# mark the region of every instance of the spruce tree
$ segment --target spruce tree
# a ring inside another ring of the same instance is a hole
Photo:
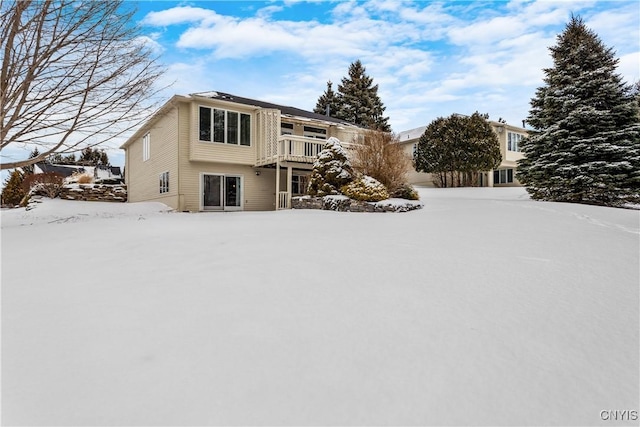
[[[335,118],[340,108],[340,95],[333,91],[332,86],[332,82],[328,81],[326,90],[319,98],[313,111],[319,114],[328,115]]]
[[[605,46],[594,32],[586,27],[581,18],[573,16],[564,31],[557,38],[557,45],[550,48],[554,66],[544,70],[544,85],[536,90],[527,121],[533,129],[522,143],[522,151],[526,157],[519,162],[517,176],[534,199],[616,206],[629,202],[637,202],[640,189],[640,122],[637,103],[629,87],[616,72],[617,62],[613,49]]]
[[[311,196],[322,196],[334,194],[340,194],[340,188],[353,180],[355,174],[346,152],[337,138],[331,137],[326,142],[314,163],[312,172],[309,177],[308,192]]]
[[[336,117],[357,125],[376,130],[388,132],[392,129],[388,123],[389,118],[383,116],[384,110],[386,109],[378,95],[378,85],[373,85],[373,79],[366,74],[366,70],[359,59],[356,62],[351,64],[348,71],[348,77],[344,77],[338,87],[338,91],[340,96],[340,108],[337,113]]]
[[[10,206],[18,206],[25,195],[24,184],[24,173],[18,169],[14,169],[5,182],[1,195],[1,206]]]

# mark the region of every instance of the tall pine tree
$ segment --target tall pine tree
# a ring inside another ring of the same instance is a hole
[[[340,108],[340,95],[333,91],[332,86],[332,82],[328,81],[326,90],[319,98],[313,111],[319,114],[328,115],[332,117],[336,117],[336,115]]]
[[[533,129],[521,146],[526,157],[518,164],[518,177],[534,199],[618,206],[630,201],[637,202],[640,191],[640,120],[636,101],[616,70],[618,62],[612,49],[605,46],[594,32],[586,27],[581,18],[573,16],[564,31],[557,38],[557,45],[550,48],[554,67],[545,70],[544,86],[538,88],[531,104],[528,120]]]
[[[344,77],[338,87],[338,91],[340,96],[340,108],[335,116],[336,117],[357,125],[376,130],[388,132],[392,130],[388,122],[389,118],[383,116],[384,110],[386,109],[378,95],[378,85],[373,85],[373,79],[366,74],[366,70],[359,59],[349,66],[348,77]]]

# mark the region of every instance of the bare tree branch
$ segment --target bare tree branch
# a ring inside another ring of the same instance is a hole
[[[82,1],[72,0],[10,1],[0,0],[0,150],[13,146],[37,146],[41,154],[34,158],[11,162],[1,162],[1,170],[30,165],[56,153],[78,151],[85,147],[105,143],[121,136],[139,125],[157,105],[151,101],[156,93],[154,84],[163,72],[149,45],[141,39],[139,28],[131,23],[134,11],[126,8],[123,0],[101,1]]]

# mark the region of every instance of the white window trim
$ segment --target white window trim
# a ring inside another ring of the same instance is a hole
[[[143,162],[145,162],[150,159],[150,132],[148,132],[143,136],[142,141],[142,148],[143,152],[142,156]]]
[[[169,193],[170,189],[170,175],[169,171],[165,171],[159,174],[159,193],[161,194],[165,194]],[[165,174],[166,176],[166,183],[165,180]]]
[[[230,146],[250,148],[253,144],[253,118],[251,113],[234,110],[203,105],[199,105],[197,109],[198,118],[197,119],[198,126],[197,130],[198,134],[198,141],[202,143],[211,144],[217,144]],[[208,108],[210,111],[210,117],[211,129],[210,133],[211,137],[211,141],[201,140],[200,137],[200,108]],[[225,120],[224,137],[224,142],[216,141],[214,139],[214,110],[224,111]],[[238,142],[234,144],[227,142],[228,133],[227,129],[228,121],[228,114],[229,112],[238,114]],[[250,117],[249,130],[249,145],[240,144],[242,124],[242,115],[246,115]]]

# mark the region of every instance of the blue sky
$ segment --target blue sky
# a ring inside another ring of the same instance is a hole
[[[185,94],[201,91],[216,90],[312,110],[330,79],[336,87],[352,62],[360,58],[378,88],[394,131],[398,132],[427,124],[437,117],[458,113],[487,112],[493,120],[501,117],[514,124],[520,124],[527,114],[535,89],[542,84],[542,69],[551,65],[548,47],[554,45],[556,35],[562,31],[572,13],[580,15],[608,46],[614,47],[620,60],[619,72],[630,82],[640,79],[640,7],[637,1],[537,1],[448,2],[362,1],[270,1],[140,2],[138,16],[146,34],[155,45],[168,69],[165,81],[174,83],[167,92]]]
[[[551,66],[548,47],[553,46],[572,14],[580,15],[606,45],[615,49],[620,62],[618,71],[630,84],[640,79],[640,1],[443,1],[310,1],[282,1],[141,1],[128,4],[139,8],[136,16],[146,38],[168,70],[159,84],[168,86],[161,94],[161,102],[173,95],[215,90],[311,110],[330,79],[335,87],[347,73],[349,64],[360,59],[377,85],[394,133],[429,124],[435,118],[455,113],[470,114],[477,110],[496,120],[501,117],[518,126],[528,114],[530,100],[536,88],[542,85],[543,68]],[[108,151],[112,164],[123,165],[124,157],[116,142]]]

